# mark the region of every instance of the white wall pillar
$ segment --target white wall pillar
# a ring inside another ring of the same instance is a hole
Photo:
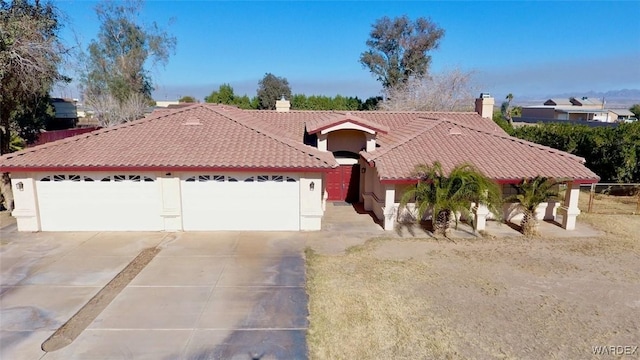
[[[174,232],[183,230],[182,219],[181,184],[180,177],[168,175],[165,177],[158,177],[158,181],[160,182],[161,198],[162,203],[161,216],[163,220],[163,225],[164,231]]]
[[[576,225],[576,219],[580,212],[578,207],[578,203],[580,188],[579,184],[571,182],[569,182],[566,189],[564,201],[563,205],[559,208],[557,212],[563,217],[562,222],[562,227],[567,230],[574,230]]]
[[[385,187],[385,196],[384,201],[385,205],[384,209],[384,230],[390,231],[394,229],[397,216],[397,208],[395,204],[395,184],[386,184]]]
[[[324,213],[323,209],[324,197],[324,188],[322,180],[323,173],[306,173],[301,176],[300,181],[300,230],[321,230],[321,225],[322,217]]]
[[[364,167],[366,170],[364,178],[365,178],[364,186],[363,190],[364,206],[365,211],[373,211],[373,204],[374,184],[376,173],[375,168],[368,166],[365,161]]]
[[[487,215],[489,214],[489,210],[487,206],[484,204],[480,204],[476,206],[475,207],[474,211],[475,215],[475,230],[477,231],[484,230],[486,229],[486,225]]]
[[[365,132],[366,142],[366,150],[367,152],[371,152],[376,150],[376,134],[366,133]]]
[[[317,136],[317,146],[318,150],[325,152],[327,151],[328,147],[327,143],[328,135],[329,134],[324,134],[318,133]]]
[[[16,218],[17,226],[19,231],[41,231],[39,213],[37,202],[36,180],[32,176],[32,174],[20,173],[11,173],[11,182],[14,198],[15,207],[11,214]]]

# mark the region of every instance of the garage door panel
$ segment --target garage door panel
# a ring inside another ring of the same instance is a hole
[[[286,181],[287,177],[280,175],[267,175],[261,175],[259,182],[257,176],[249,176],[255,181],[244,181],[248,176],[239,176],[231,177],[239,181],[229,181],[229,176],[222,181],[182,181],[183,217],[183,228],[187,230],[299,230],[299,182],[294,177],[289,177],[290,181]]]
[[[126,179],[121,181],[114,181],[112,176],[109,181],[87,181],[83,179],[79,181],[71,181],[68,176],[65,180],[53,181],[38,181],[37,188],[42,231],[153,231],[162,230],[161,226],[159,188],[157,182],[148,177],[149,181],[133,181],[138,175],[126,175]]]

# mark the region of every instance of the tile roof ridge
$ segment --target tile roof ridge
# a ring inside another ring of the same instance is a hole
[[[328,165],[335,165],[337,164],[332,164],[326,159],[321,158],[323,154],[313,154],[311,150],[315,150],[319,152],[319,150],[310,146],[296,142],[280,136],[272,132],[265,126],[254,126],[257,124],[261,124],[261,120],[247,114],[242,109],[233,109],[231,108],[226,111],[220,111],[216,106],[210,106],[206,108],[213,112],[239,124],[251,130],[262,134],[274,140],[304,153],[310,156],[314,156],[318,160],[325,162]],[[245,117],[250,119],[254,124],[249,124],[243,119],[231,114],[231,111],[238,111]]]
[[[395,143],[390,147],[379,152],[368,152],[369,156],[369,160],[374,160],[379,158],[399,147],[418,137],[419,136],[432,129],[440,123],[440,121],[435,121],[431,124],[430,124],[421,130],[414,133],[406,137]],[[409,123],[412,123],[421,118],[416,119]],[[437,118],[432,120],[438,120]]]
[[[167,112],[159,113],[154,116],[149,116],[119,124],[114,126],[101,128],[96,130],[73,136],[49,142],[31,147],[26,148],[22,150],[6,154],[0,156],[0,160],[5,159],[7,160],[19,156],[51,148],[92,137],[126,128],[143,124],[182,112],[196,108],[202,104],[195,104],[194,106],[190,106],[173,109]]]
[[[492,136],[507,140],[518,142],[529,146],[544,150],[574,159],[583,164],[587,161],[585,158],[574,155],[567,152],[543,145],[522,139],[506,134],[498,134],[464,124],[451,119],[443,118],[437,123],[439,124],[448,122],[457,126],[465,128],[479,133],[483,133]]]

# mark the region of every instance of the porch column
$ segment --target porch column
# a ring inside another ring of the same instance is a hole
[[[563,204],[558,210],[558,213],[563,216],[562,223],[562,227],[567,230],[574,230],[576,225],[576,219],[580,212],[578,205],[579,192],[580,188],[579,184],[571,182],[567,183],[567,187]]]
[[[385,196],[384,219],[384,230],[390,231],[394,229],[397,216],[397,209],[395,205],[395,184],[386,184],[385,187]]]
[[[317,136],[317,147],[319,151],[327,152],[327,144],[328,134],[324,134],[318,133]]]
[[[485,230],[486,228],[486,220],[487,216],[489,213],[488,207],[484,204],[478,204],[475,208],[475,229],[476,231]]]
[[[375,178],[375,170],[373,167],[369,167],[365,161],[362,166],[366,169],[364,176],[364,184],[363,191],[364,209],[367,211],[373,211],[373,199],[372,197],[374,189],[373,188],[373,182]]]

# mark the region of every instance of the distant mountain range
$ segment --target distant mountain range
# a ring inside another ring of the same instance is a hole
[[[570,93],[554,94],[543,97],[536,96],[534,97],[528,97],[524,96],[518,99],[514,99],[517,104],[522,106],[541,105],[545,101],[551,98],[568,98],[572,97],[581,98],[581,97],[596,98],[601,100],[604,98],[607,108],[628,108],[635,104],[640,103],[640,89],[621,89],[602,92],[591,91],[576,93]]]

